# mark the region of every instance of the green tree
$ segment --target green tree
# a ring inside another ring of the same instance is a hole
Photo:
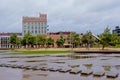
[[[35,42],[33,41],[35,41],[35,37],[30,34],[32,33],[28,32],[27,35],[26,33],[22,40],[21,43],[22,41],[22,45],[26,46],[26,48],[33,46]]]
[[[50,36],[49,39],[48,37],[46,43],[48,47],[53,46],[54,46],[54,38],[53,40]]]
[[[110,33],[110,29],[107,27],[102,34],[99,35],[100,41],[100,42],[102,45],[102,49],[103,49],[108,46],[110,45],[112,38],[112,34]]]
[[[10,37],[9,43],[13,45],[15,49],[15,47],[19,44],[19,39],[17,35],[18,34],[12,34]]]
[[[117,46],[115,45],[119,44],[119,35],[118,37],[117,33],[113,33],[111,36],[111,40],[110,45],[113,46]]]
[[[68,43],[73,45],[73,47],[77,47],[81,45],[82,43],[81,38],[80,40],[79,34],[75,33],[70,33],[67,38]]]
[[[62,36],[61,35],[59,39],[57,39],[56,43],[58,47],[63,47],[63,46],[65,42],[65,38]]]
[[[45,47],[46,44],[46,37],[44,35],[39,35],[39,40],[38,41],[40,41],[38,42],[41,45],[41,47]],[[40,43],[39,42],[40,42]]]
[[[34,43],[38,49],[40,46],[41,35],[37,35],[36,37],[35,35],[35,43]]]
[[[88,48],[91,47],[94,43],[95,42],[95,38],[93,37],[92,32],[88,31],[83,35],[82,39],[82,43]]]

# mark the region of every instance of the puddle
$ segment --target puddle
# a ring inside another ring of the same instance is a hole
[[[27,60],[29,61],[25,61],[28,62],[44,62],[48,60]]]
[[[32,76],[28,74],[24,74],[23,77],[23,78],[28,79]]]
[[[67,65],[72,68],[76,68],[80,67],[80,65]]]
[[[61,61],[57,61],[55,62],[51,62],[54,63],[60,64],[64,64],[66,63]]]
[[[75,55],[0,55],[0,64],[4,64],[21,65],[28,66],[30,65],[32,67],[37,66],[38,68],[41,67],[45,67],[49,68],[51,67],[56,68],[61,67],[59,68],[64,68],[68,67],[72,69],[77,68],[85,69],[84,68],[84,67],[88,69],[94,69],[95,71],[95,67],[99,68],[99,67],[103,68],[105,72],[110,71],[114,67],[117,71],[118,69],[119,75],[120,73],[120,54],[115,55],[113,54],[109,55],[99,54],[81,54],[77,55],[73,54]],[[82,75],[80,73],[76,75],[69,74],[69,72],[65,73],[61,73],[58,71],[54,72],[48,71],[35,70],[29,69],[31,70],[24,69],[20,69],[20,72],[14,71],[18,69],[17,68],[13,68],[11,71],[8,67],[0,69],[1,74],[0,77],[3,77],[7,79],[0,79],[3,80],[41,80],[39,79],[44,80],[67,80],[65,79],[72,80],[107,80],[106,76],[94,78],[92,74],[88,76]],[[6,75],[11,74],[14,73],[14,75],[9,77],[14,77],[10,79],[6,77]],[[114,80],[120,80],[120,76],[119,77]],[[9,69],[11,72],[12,73],[9,73]],[[3,72],[4,74],[4,75],[2,74]],[[18,77],[20,79],[17,79]],[[15,77],[16,79],[14,79]]]
[[[37,76],[41,76],[45,77],[49,75],[47,74],[36,74]]]
[[[13,63],[18,61],[10,61],[8,62],[13,62]]]
[[[72,59],[85,59],[90,58],[94,58],[96,56],[71,56]]]

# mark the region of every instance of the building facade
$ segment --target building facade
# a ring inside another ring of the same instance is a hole
[[[47,14],[40,14],[39,17],[25,17],[25,15],[22,19],[22,33],[23,37],[26,33],[30,32],[32,35],[44,34],[47,34],[47,26],[48,28],[47,23]]]
[[[13,48],[13,46],[9,43],[10,37],[12,34],[18,34],[16,35],[20,38],[22,38],[22,33],[0,33],[0,48]],[[19,44],[16,48],[20,48]]]
[[[118,36],[120,36],[120,27],[118,25],[117,27],[116,25],[115,30],[111,31],[114,33],[117,33]]]
[[[56,43],[57,39],[61,38],[59,37],[62,36],[66,39],[66,40],[64,44],[64,47],[70,47],[71,46],[71,42],[70,44],[67,39],[70,34],[75,32],[51,32],[53,33],[48,33],[46,36],[47,38],[52,37],[50,38],[54,39],[54,48],[57,48],[58,47]],[[83,33],[79,34],[79,37],[82,38],[83,34],[81,34]]]

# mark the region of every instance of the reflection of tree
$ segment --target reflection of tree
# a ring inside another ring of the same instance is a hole
[[[87,69],[91,69],[93,65],[94,64],[84,64],[85,67],[87,67]]]
[[[103,66],[104,70],[107,71],[111,71],[111,66]]]

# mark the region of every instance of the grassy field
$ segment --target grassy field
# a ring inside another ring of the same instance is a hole
[[[4,53],[4,51],[10,53],[23,54],[66,54],[71,53],[75,51],[120,51],[120,48],[106,48],[103,50],[100,48],[92,48],[88,49],[84,48],[74,48],[73,50],[70,48],[52,48],[44,49],[46,48],[43,48],[39,49],[15,49],[7,50],[3,50]]]
[[[70,53],[70,50],[35,50],[37,51],[33,50],[35,51],[27,50],[23,51],[19,51],[13,50],[15,51],[11,51],[11,53],[20,54],[65,54]]]

